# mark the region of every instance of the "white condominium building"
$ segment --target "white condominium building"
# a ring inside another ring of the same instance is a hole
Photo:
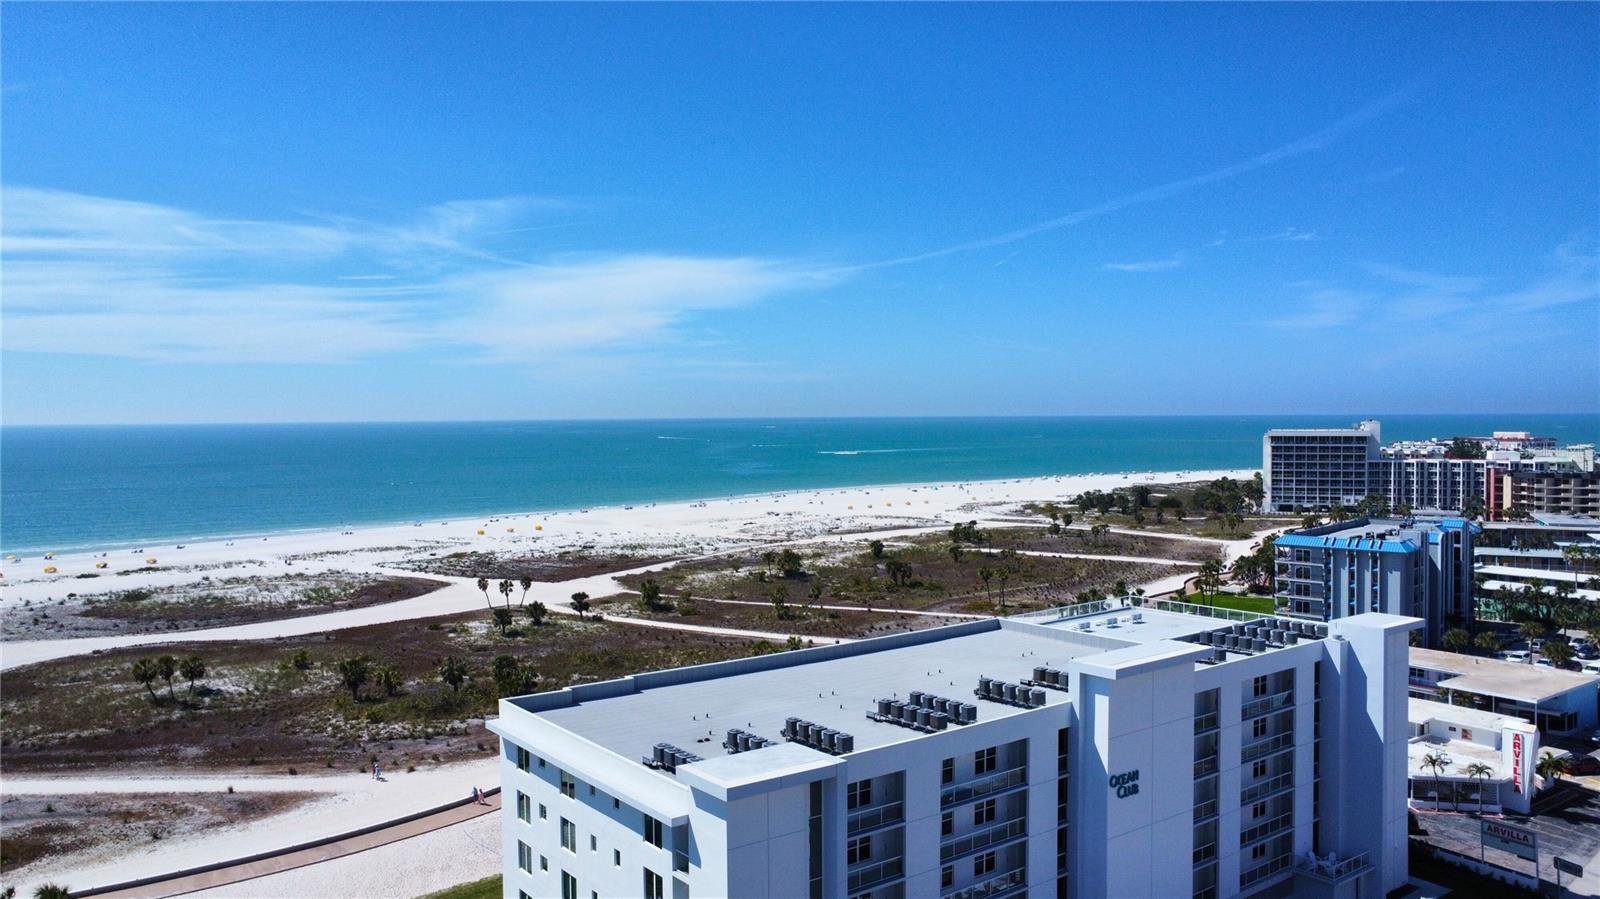
[[[1350,428],[1330,429],[1272,429],[1266,432],[1263,442],[1263,508],[1268,511],[1289,512],[1327,508],[1336,504],[1352,508],[1370,493],[1369,467],[1380,458],[1381,430],[1379,422],[1369,419]]]
[[[986,620],[850,643],[647,674],[504,700],[491,727],[502,739],[504,893],[505,897],[789,897],[995,899],[1014,896],[1378,896],[1406,881],[1407,639],[1416,619],[1373,613],[1324,623],[1274,618],[1236,621],[1097,603],[1046,614]]]

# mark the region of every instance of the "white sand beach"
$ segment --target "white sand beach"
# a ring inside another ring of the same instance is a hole
[[[218,576],[274,576],[311,572],[415,573],[390,567],[404,559],[474,550],[551,556],[566,550],[647,558],[700,556],[759,545],[826,542],[909,535],[969,520],[1000,526],[1039,522],[1019,517],[1025,502],[1064,502],[1087,490],[1250,477],[1252,470],[1090,475],[812,490],[710,500],[497,516],[339,531],[300,532],[224,541],[153,545],[106,553],[79,553],[6,561],[0,588],[0,608],[57,601],[69,594],[176,586]],[[360,776],[329,778],[276,778],[256,788],[293,788],[327,794],[313,808],[168,841],[157,851],[103,847],[81,857],[48,860],[23,871],[26,889],[49,876],[71,874],[71,885],[79,888],[215,862],[416,812],[495,780],[492,762],[444,766],[432,772],[397,775],[393,783],[380,785]],[[432,576],[446,585],[422,596],[353,609],[222,628],[141,634],[0,642],[0,669],[111,648],[179,641],[261,639],[326,632],[363,625],[483,610],[483,598],[470,578]],[[176,769],[169,781],[152,785],[138,775],[109,771],[90,777],[0,779],[0,795],[49,795],[117,789],[215,790],[226,781],[247,790],[252,779]],[[281,882],[304,895],[350,895],[351,884],[367,883],[404,851],[367,852],[308,868]],[[536,584],[528,596],[563,614],[574,590],[601,597],[618,591],[614,573]],[[437,871],[429,889],[451,879],[495,873],[493,852],[477,854],[466,868]],[[1173,589],[1193,574],[1192,563],[1165,561],[1171,573],[1144,586],[1153,593]],[[481,822],[430,837],[430,845],[481,841],[488,825]],[[1229,561],[1247,551],[1257,537],[1228,541],[1211,540]],[[644,626],[707,630],[688,623],[629,621]],[[1182,540],[1204,539],[1138,530],[1144,536]],[[783,635],[722,631],[781,639]]]

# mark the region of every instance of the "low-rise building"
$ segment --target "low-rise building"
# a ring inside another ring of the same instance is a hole
[[[1565,736],[1593,732],[1600,723],[1600,676],[1568,671],[1544,666],[1414,647],[1409,652],[1410,695],[1415,698],[1434,700],[1521,719],[1534,724],[1546,735]]]
[[[998,899],[1005,897],[1383,895],[1406,881],[1406,644],[1415,619],[1369,613],[1325,624],[1274,617],[1237,621],[1098,604],[1014,619],[992,619],[838,645],[641,675],[501,701],[500,717],[489,725],[502,739],[504,893],[505,897],[627,895],[655,899],[724,896]]]
[[[1437,646],[1445,630],[1472,622],[1474,575],[1473,540],[1478,526],[1458,518],[1429,521],[1356,518],[1282,535],[1275,542],[1274,592],[1278,603],[1289,615],[1327,621],[1372,611],[1422,618],[1426,623],[1423,638],[1424,645]]]
[[[1409,802],[1412,808],[1528,813],[1537,784],[1536,769],[1540,743],[1537,728],[1521,718],[1413,697],[1408,703],[1408,718],[1413,734],[1408,746]]]

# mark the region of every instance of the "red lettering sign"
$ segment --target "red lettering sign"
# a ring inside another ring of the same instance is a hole
[[[1512,739],[1513,783],[1513,789],[1518,793],[1522,793],[1523,747],[1523,735],[1519,732],[1513,732]]]

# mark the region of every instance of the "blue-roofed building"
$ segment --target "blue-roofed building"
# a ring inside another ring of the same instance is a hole
[[[1445,630],[1470,624],[1473,616],[1473,538],[1480,526],[1456,517],[1434,520],[1357,518],[1287,534],[1276,540],[1275,597],[1289,615],[1325,621],[1373,611],[1422,618],[1426,623],[1422,638],[1427,646],[1437,646]]]

